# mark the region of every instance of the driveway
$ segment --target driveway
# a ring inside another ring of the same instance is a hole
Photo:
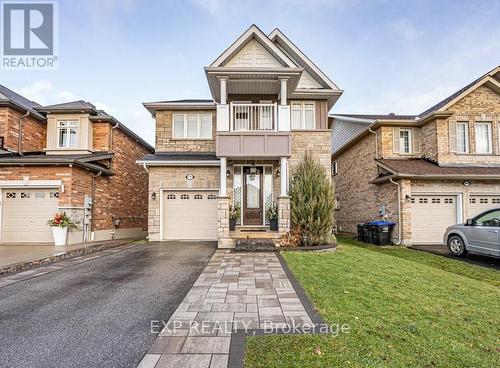
[[[168,320],[204,268],[215,250],[215,244],[194,242],[167,242],[141,245],[0,288],[0,367],[132,367],[137,365],[156,337],[150,330],[151,320]]]
[[[500,260],[490,257],[473,254],[469,253],[464,257],[459,257],[453,256],[445,245],[439,244],[437,245],[414,245],[409,248],[413,249],[423,251],[463,261],[467,263],[475,264],[481,266],[496,269],[500,269]]]

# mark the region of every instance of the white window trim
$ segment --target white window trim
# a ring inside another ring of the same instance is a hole
[[[468,154],[470,149],[469,142],[469,122],[459,121],[456,124],[456,152],[459,154]],[[463,152],[459,150],[459,141],[458,126],[459,126],[464,124],[465,128],[465,151],[463,151]]]
[[[172,139],[181,140],[213,140],[213,132],[212,134],[213,125],[212,114],[200,114],[196,113],[192,114],[187,113],[185,114],[172,114]],[[188,130],[187,117],[190,115],[197,115],[197,136],[192,138],[187,137]],[[210,120],[210,137],[200,137],[201,131],[201,120],[202,116],[209,116]],[[183,137],[175,137],[175,116],[182,116],[183,118],[184,129],[183,133]]]
[[[492,148],[493,143],[492,134],[492,124],[493,123],[485,121],[487,122],[481,121],[483,122],[475,122],[475,126],[476,144],[476,153],[479,154],[492,154],[493,152],[493,146]],[[488,136],[488,146],[489,150],[486,152],[479,152],[478,149],[478,141],[477,137],[478,137],[477,131],[477,127],[481,125],[483,125],[487,126]]]
[[[292,130],[312,130],[316,129],[316,119],[315,112],[316,110],[315,101],[296,101],[292,100],[294,101],[290,101],[290,109],[291,113],[290,120],[290,125]],[[313,114],[313,127],[311,128],[305,128],[305,111],[306,113],[305,105],[308,104],[312,104],[313,106],[312,110]],[[294,127],[293,118],[293,105],[299,105],[300,103],[301,115],[301,127],[299,128]]]
[[[399,138],[400,142],[399,153],[402,155],[409,155],[413,154],[413,144],[412,139],[413,141],[412,133],[412,129],[410,128],[401,128],[399,131],[400,136]],[[408,152],[404,152],[404,146],[401,141],[402,140],[401,136],[401,132],[402,132],[404,131],[408,132]]]
[[[79,147],[80,145],[80,123],[76,120],[59,120],[61,121],[57,121],[57,147],[59,148],[70,149],[74,149]],[[65,130],[67,131],[68,139],[68,145],[61,145],[60,142],[60,134],[61,130]],[[75,146],[71,146],[71,141],[69,131],[71,129],[76,129],[76,144]],[[73,127],[69,125],[67,126],[61,126],[62,123],[74,123]]]

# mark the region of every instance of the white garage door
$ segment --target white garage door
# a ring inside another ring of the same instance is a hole
[[[470,218],[474,217],[479,214],[493,208],[500,208],[500,195],[495,196],[491,195],[471,195],[469,199],[469,216]]]
[[[435,244],[442,243],[444,234],[447,227],[457,223],[457,196],[423,195],[412,195],[412,244],[419,244],[430,243]]]
[[[2,242],[35,242],[48,243],[53,241],[51,230],[47,222],[58,211],[58,201],[59,193],[57,189],[33,189],[3,189],[2,198]]]
[[[163,218],[163,238],[166,240],[217,240],[217,191],[199,191],[173,192],[164,191]]]

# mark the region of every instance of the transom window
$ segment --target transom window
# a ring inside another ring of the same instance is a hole
[[[212,139],[212,114],[173,114],[173,138],[180,139]]]
[[[194,197],[194,199],[203,199],[203,196],[200,194],[195,194]]]
[[[168,194],[167,197],[168,200],[175,200],[176,198],[175,194]]]
[[[309,130],[315,128],[315,103],[311,101],[292,101],[291,104],[291,130]]]
[[[476,144],[476,152],[482,154],[488,154],[492,153],[492,138],[491,123],[485,122],[475,122]]]
[[[212,200],[217,198],[218,197],[214,194],[209,194],[207,197],[207,199],[212,199]]]
[[[71,148],[78,147],[79,123],[76,121],[58,121],[58,148]]]
[[[400,153],[409,154],[412,152],[411,141],[411,129],[400,129],[399,133],[400,135]]]
[[[187,194],[181,194],[180,199],[186,200],[184,199],[189,199],[189,195]]]
[[[456,125],[457,153],[468,153],[469,151],[469,142],[468,127],[468,123],[466,122],[457,122]]]
[[[59,198],[59,192],[50,192],[50,193],[49,197],[52,198]]]

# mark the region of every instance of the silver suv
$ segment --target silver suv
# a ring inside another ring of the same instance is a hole
[[[463,256],[468,252],[500,258],[500,208],[495,208],[482,213],[471,219],[468,219],[465,224],[454,225],[447,228],[444,238],[444,243],[447,244],[450,251],[453,255],[459,256]]]

